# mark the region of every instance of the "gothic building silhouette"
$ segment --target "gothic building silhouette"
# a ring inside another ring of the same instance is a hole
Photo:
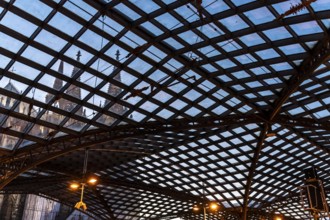
[[[60,219],[59,216],[68,216],[73,210],[55,202],[51,203],[51,207],[48,207],[50,203],[48,202],[44,202],[45,199],[34,195],[25,195],[11,194],[9,195],[0,196],[0,214],[5,219],[15,220],[36,218],[37,215],[39,219]],[[3,108],[10,109],[14,107],[15,112],[33,117],[37,117],[40,110],[31,105],[30,103],[20,102],[4,95],[0,95],[0,106]],[[62,110],[70,112],[74,110],[77,104],[62,98],[56,99],[53,94],[48,93],[45,97],[45,103],[49,103],[53,98],[54,100],[52,105]],[[11,117],[6,119],[4,115],[0,114],[0,121],[5,121],[2,127],[18,131],[27,130],[28,122]],[[52,131],[51,129],[35,123],[29,133],[36,136],[47,138]],[[2,148],[13,149],[16,143],[16,138],[6,134],[0,133],[0,145]],[[55,124],[63,120],[66,116],[54,112],[46,111],[41,117],[41,119]],[[82,96],[81,92],[81,88],[71,84],[64,93],[81,100]],[[82,122],[70,118],[66,123],[67,127],[72,129],[81,128]],[[120,88],[112,84],[110,84],[107,90],[108,94],[115,97],[121,92]],[[60,78],[56,78],[52,84],[52,88],[57,91],[61,90],[65,84]],[[125,108],[118,104],[113,104],[109,109],[110,111],[121,115],[125,110]],[[4,88],[9,91],[18,94],[22,94],[10,80]],[[97,120],[105,124],[110,124],[114,120],[111,116],[102,116]],[[81,107],[80,107],[73,113],[86,118],[86,111]],[[58,74],[65,74],[64,62],[61,60],[58,69]],[[74,66],[70,77],[74,77],[80,70],[80,69]],[[121,81],[120,71],[114,76],[114,80]],[[49,210],[46,212],[40,212],[40,210],[31,210],[29,207],[38,207],[43,210]],[[78,51],[76,59],[79,63],[81,55],[80,51]],[[105,101],[101,107],[106,107],[109,103],[109,101]],[[116,59],[119,60],[119,50],[116,53]],[[80,75],[76,81],[81,81]],[[48,206],[44,208],[44,203]]]
[[[40,109],[29,103],[21,102],[17,103],[15,99],[8,97],[4,95],[0,95],[0,106],[3,108],[10,109],[14,107],[16,112],[29,116],[33,118],[38,116]],[[82,117],[87,117],[85,109],[81,106],[77,108],[77,104],[66,99],[62,98],[57,98],[52,94],[48,93],[45,97],[45,103],[48,103],[53,100],[52,105],[58,108]],[[1,121],[5,120],[5,121],[2,127],[5,128],[18,131],[23,131],[28,126],[28,122],[23,120],[19,120],[10,116],[6,119],[0,114]],[[38,124],[35,124],[30,130],[29,134],[47,139],[53,130]],[[67,116],[50,111],[46,111],[41,117],[41,119],[51,123],[56,124],[63,121]],[[12,150],[16,142],[16,138],[6,134],[0,133],[0,147],[5,148]],[[81,88],[71,83],[64,93],[80,100],[82,99]],[[64,126],[71,129],[76,130],[80,129],[83,125],[83,123],[77,120],[71,118],[66,121]],[[115,97],[122,91],[117,85],[110,84],[106,92],[113,97]],[[122,115],[126,108],[118,104],[114,104],[109,107],[109,111]],[[54,90],[58,91],[62,89],[65,83],[59,78],[55,78],[52,87]],[[4,88],[9,91],[18,94],[20,94],[19,90],[10,80]],[[103,115],[97,121],[107,124],[111,124],[114,120],[112,117]],[[66,70],[63,61],[60,61],[58,68],[58,74],[64,74]],[[74,66],[70,77],[74,77],[81,70]],[[122,78],[119,71],[113,78],[120,82]],[[81,52],[78,50],[76,60],[80,63]],[[110,103],[107,99],[103,104],[102,102],[100,107],[105,107]],[[116,55],[116,59],[119,60],[120,53],[117,49]],[[81,81],[80,75],[76,80]]]

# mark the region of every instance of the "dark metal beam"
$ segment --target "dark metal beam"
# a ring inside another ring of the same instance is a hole
[[[275,102],[273,108],[269,115],[269,120],[272,121],[279,113],[283,105],[289,98],[298,88],[301,84],[304,81],[311,77],[314,73],[314,72],[319,66],[330,58],[330,30],[325,34],[324,39],[317,43],[317,44],[311,52],[308,58],[304,60],[298,69],[296,74],[290,78],[289,82],[287,83],[287,87],[283,89],[279,97]]]
[[[95,195],[103,206],[104,208],[108,213],[110,217],[110,220],[114,220],[117,219],[114,214],[111,208],[108,204],[107,202],[99,191],[95,186],[92,190]]]
[[[132,181],[124,179],[119,180],[117,179],[111,179],[106,176],[100,176],[100,184],[102,185],[118,187],[124,187],[157,193],[168,196],[175,199],[190,202],[188,201],[202,202],[204,198],[190,194],[173,189],[171,189],[154,185],[147,184],[142,181],[136,180]],[[14,180],[8,185],[2,189],[3,192],[15,190],[24,192],[24,189],[26,189],[30,186],[36,185],[43,186],[43,185],[48,186],[52,184],[67,184],[68,182],[79,178],[70,177],[66,176],[50,176],[42,177],[33,177],[31,178],[27,177],[18,178]]]
[[[128,125],[120,126],[110,131],[101,131],[99,130],[89,131],[80,136],[68,136],[56,138],[49,141],[48,144],[36,144],[18,150],[15,154],[3,155],[0,159],[0,167],[1,175],[0,190],[12,180],[20,174],[44,162],[63,155],[81,148],[95,146],[99,144],[106,143],[112,140],[116,140],[142,136],[159,134],[167,135],[176,132],[182,132],[193,129],[219,128],[234,125],[243,125],[253,123],[264,123],[257,115],[241,116],[235,115],[237,116],[215,117],[204,117],[193,121],[185,119],[175,120],[171,122],[161,124],[157,122],[151,122],[147,123],[142,126],[133,127]],[[305,126],[309,128],[330,130],[330,128],[326,122],[320,122],[310,119],[294,119],[283,116],[280,116],[275,122],[281,123],[292,126]]]
[[[309,57],[304,60],[301,65],[297,70],[297,74],[292,77],[289,81],[286,88],[283,89],[279,98],[275,101],[273,109],[269,114],[269,121],[274,123],[274,119],[278,116],[281,109],[283,105],[289,98],[298,88],[302,82],[309,78],[320,65],[324,62],[329,59],[330,55],[330,39],[328,33],[327,33],[322,41],[319,42],[312,51]],[[259,157],[268,129],[268,125],[266,123],[263,130],[261,133],[260,138],[257,145],[254,156],[249,173],[245,190],[244,200],[243,205],[243,220],[247,220],[248,199],[253,177]],[[283,117],[281,123],[289,124],[292,125],[292,123],[283,121]],[[299,120],[299,123],[303,123],[307,126],[309,125],[303,121]],[[295,123],[298,121],[293,121],[291,122]],[[287,119],[290,120],[290,118]]]
[[[266,136],[269,126],[268,124],[264,124],[263,128],[260,134],[260,137],[257,144],[254,154],[252,162],[250,168],[245,187],[245,192],[244,197],[242,213],[243,212],[242,218],[243,220],[247,220],[247,218],[248,204],[250,191],[255,170],[256,169],[259,158]]]

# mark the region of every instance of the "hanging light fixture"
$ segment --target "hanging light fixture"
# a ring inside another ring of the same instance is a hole
[[[97,176],[93,175],[92,175],[87,178],[86,177],[87,166],[88,158],[88,151],[86,148],[85,153],[84,163],[83,170],[83,177],[81,181],[79,182],[73,182],[69,185],[72,190],[76,190],[80,188],[81,192],[80,197],[80,201],[75,204],[74,208],[79,209],[83,209],[81,210],[85,211],[87,210],[87,206],[83,201],[84,191],[86,186],[91,185],[89,186],[96,185],[98,181],[98,180]]]

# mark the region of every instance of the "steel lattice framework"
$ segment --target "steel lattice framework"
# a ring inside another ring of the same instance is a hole
[[[218,213],[208,213],[208,219],[273,219],[274,214],[283,214],[286,219],[307,219],[311,217],[299,205],[299,186],[304,185],[304,168],[315,167],[326,188],[329,189],[330,85],[330,5],[328,0],[302,1],[302,10],[290,13],[297,1],[249,0],[71,0],[2,0],[0,4],[0,187],[2,193],[36,194],[72,206],[79,197],[79,193],[68,190],[68,183],[81,177],[85,150],[89,150],[88,171],[99,176],[101,184],[87,189],[85,200],[89,207],[86,214],[96,219],[203,219],[202,213],[191,213],[192,204],[215,200],[222,206]]]

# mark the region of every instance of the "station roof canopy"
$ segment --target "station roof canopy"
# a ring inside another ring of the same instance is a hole
[[[68,189],[69,183],[91,173],[98,176],[100,182],[96,187],[86,187],[84,202],[88,205],[87,214],[98,219],[189,219],[203,217],[190,211],[194,204],[215,201],[220,205],[220,212],[209,215],[215,219],[260,219],[276,213],[284,215],[288,219],[305,219],[310,217],[300,204],[299,188],[305,184],[305,169],[315,167],[327,193],[329,188],[330,107],[330,4],[329,0],[307,0],[301,1],[273,0],[1,0],[0,6],[0,189],[5,193],[30,193],[44,196],[72,206],[79,200],[79,194]]]

